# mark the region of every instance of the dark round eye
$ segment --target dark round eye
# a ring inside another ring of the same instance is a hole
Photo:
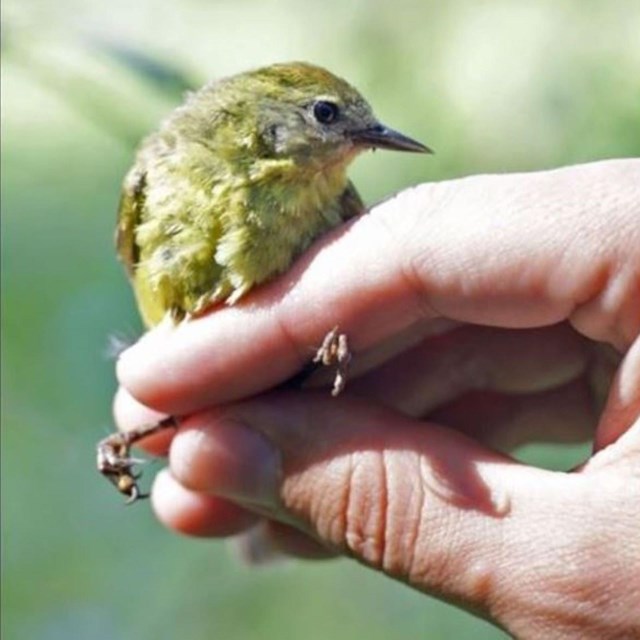
[[[339,107],[333,102],[322,100],[318,100],[313,107],[313,114],[317,121],[323,124],[330,124],[336,120],[339,114]]]

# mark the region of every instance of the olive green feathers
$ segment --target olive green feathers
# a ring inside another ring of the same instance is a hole
[[[175,319],[198,314],[217,302],[234,303],[256,285],[286,270],[297,256],[318,236],[365,210],[361,200],[346,174],[347,166],[361,150],[377,147],[426,152],[428,148],[380,124],[361,95],[348,83],[325,70],[305,63],[277,64],[209,84],[189,96],[140,147],[134,164],[124,181],[117,226],[117,250],[131,280],[142,316],[148,327],[157,323],[168,313]]]

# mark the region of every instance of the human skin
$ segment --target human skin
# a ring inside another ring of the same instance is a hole
[[[169,468],[157,475],[151,499],[158,518],[171,529],[194,536],[229,536],[252,528],[261,544],[295,556],[319,558],[345,554],[429,594],[450,600],[487,618],[521,638],[640,638],[640,159],[614,160],[536,173],[486,176],[422,185],[399,194],[316,243],[286,276],[257,290],[242,303],[174,327],[164,322],[119,358],[115,416],[121,429],[128,429],[167,413],[183,416],[178,433],[147,440],[145,449],[169,456]],[[336,400],[322,389],[271,390],[299,370],[328,329],[338,324],[356,355],[347,391]],[[573,472],[552,472],[519,463],[504,452],[527,440],[571,441],[593,438],[594,454]]]

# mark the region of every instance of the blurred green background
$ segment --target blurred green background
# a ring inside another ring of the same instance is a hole
[[[415,1],[185,0],[161,3],[150,0],[3,0],[2,17],[2,637],[8,639],[276,638],[280,639],[503,638],[503,633],[467,614],[387,580],[346,560],[323,564],[290,563],[253,571],[241,565],[223,542],[190,542],[167,533],[155,522],[146,504],[124,509],[114,491],[94,472],[94,444],[111,429],[110,402],[114,387],[113,363],[106,354],[109,334],[135,337],[140,329],[129,288],[113,254],[112,237],[120,181],[132,159],[133,145],[178,101],[185,86],[275,61],[302,59],[324,65],[353,82],[371,100],[381,118],[436,149],[433,159],[371,153],[357,162],[351,175],[369,203],[407,185],[477,172],[524,170],[623,155],[640,155],[640,4],[636,1]],[[562,468],[585,449],[548,451],[542,461]]]

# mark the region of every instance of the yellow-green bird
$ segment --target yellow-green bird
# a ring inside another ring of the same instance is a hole
[[[235,303],[254,286],[286,270],[297,256],[318,236],[365,210],[362,201],[346,174],[348,165],[362,150],[380,148],[429,153],[429,148],[379,123],[366,100],[349,83],[319,67],[300,62],[268,66],[214,82],[194,93],[166,119],[159,130],[144,141],[124,182],[117,228],[117,249],[130,277],[145,325],[156,325],[168,313],[176,320],[200,314],[217,302]]]
[[[143,142],[134,164],[125,178],[117,228],[117,252],[127,268],[145,325],[154,326],[168,314],[175,320],[200,314],[218,302],[235,303],[253,287],[286,270],[295,258],[318,236],[346,220],[364,212],[363,202],[345,174],[349,164],[362,150],[380,148],[429,153],[429,148],[379,123],[365,99],[350,84],[319,67],[299,62],[269,66],[215,82],[190,95],[185,104],[172,113],[157,132]],[[129,456],[130,446],[152,433],[176,426],[172,417],[161,422],[107,437],[98,444],[98,468],[131,502],[141,497],[134,468],[138,460]],[[327,364],[338,363],[333,395],[343,389],[349,356],[346,339],[334,329],[328,334],[315,359]]]

